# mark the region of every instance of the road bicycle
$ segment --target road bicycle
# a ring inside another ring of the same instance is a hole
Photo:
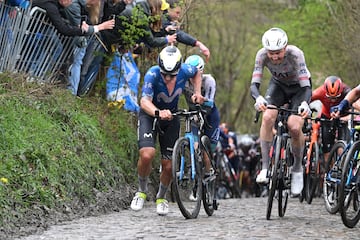
[[[309,135],[310,141],[305,144],[304,158],[303,163],[304,161],[304,187],[301,195],[300,196],[300,202],[302,202],[304,198],[308,204],[311,204],[316,192],[319,187],[320,179],[323,172],[323,164],[324,160],[322,154],[321,147],[321,143],[320,132],[321,122],[328,122],[333,120],[318,117],[312,118],[311,117],[307,120],[311,120],[311,129]]]
[[[339,187],[341,182],[343,165],[346,156],[354,142],[354,132],[352,129],[351,137],[349,141],[347,142],[343,140],[337,140],[331,149],[329,156],[325,165],[325,171],[323,185],[323,196],[326,210],[331,214],[334,214],[338,212],[340,207],[339,198]],[[345,123],[339,119],[333,119],[333,128],[339,129],[342,123]],[[351,112],[347,113],[351,115]]]
[[[269,189],[267,206],[266,219],[270,220],[273,203],[275,195],[278,200],[278,213],[279,217],[283,217],[285,215],[289,194],[290,196],[291,179],[291,175],[290,168],[293,164],[293,156],[291,151],[291,147],[290,136],[288,132],[287,125],[287,119],[290,114],[297,114],[297,110],[293,110],[283,107],[267,106],[268,109],[278,110],[278,113],[276,123],[276,133],[274,136],[269,154],[270,160],[267,176],[269,179]],[[256,123],[259,116],[258,112],[255,121]]]
[[[206,122],[205,113],[199,104],[196,110],[190,111],[183,110],[175,113],[172,115],[181,117],[185,119],[185,131],[184,136],[180,137],[175,143],[172,156],[173,194],[176,201],[183,216],[187,219],[197,218],[200,210],[202,200],[205,211],[210,217],[218,207],[216,196],[216,164],[211,149],[210,139],[204,133],[204,128],[211,126]],[[213,173],[209,176],[205,176],[205,171],[204,158],[210,159],[211,169]],[[198,129],[198,143],[196,143],[196,136],[192,131],[192,124],[196,122],[197,123]]]
[[[351,135],[353,143],[348,151],[344,160],[340,184],[339,189],[339,210],[343,224],[349,228],[353,228],[358,222],[360,218],[360,165],[360,125],[353,126],[354,122],[352,121]]]
[[[227,149],[222,149],[221,145],[219,142],[218,145],[216,152],[216,156],[215,157],[218,171],[217,182],[218,182],[217,186],[219,187],[223,187],[226,189],[226,193],[222,194],[224,195],[228,195],[229,198],[240,198],[241,196],[241,191],[239,183],[239,179],[240,177],[238,171],[235,170],[233,166],[229,160],[227,156],[227,151],[230,151]],[[227,196],[223,196],[224,199]]]

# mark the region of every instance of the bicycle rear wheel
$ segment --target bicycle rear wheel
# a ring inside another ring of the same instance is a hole
[[[307,203],[311,205],[315,192],[315,191],[319,182],[320,177],[320,173],[318,168],[319,154],[319,148],[318,144],[315,142],[310,146],[311,150],[308,169],[309,169],[308,173],[305,173],[305,198]]]
[[[202,153],[203,161],[201,162],[204,162],[204,158],[206,158],[210,160],[211,166],[214,171],[215,171],[208,179],[204,179],[203,183],[202,196],[203,203],[204,209],[208,216],[212,216],[214,212],[214,210],[217,210],[216,189],[216,166],[215,161],[211,152],[211,147],[209,138],[203,135],[202,140],[203,149]]]
[[[269,220],[270,218],[272,209],[273,201],[277,187],[278,187],[278,178],[279,164],[280,154],[281,140],[278,136],[274,141],[275,141],[275,145],[272,147],[275,148],[275,152],[274,149],[270,150],[272,151],[269,168],[270,173],[269,175],[270,179],[269,184],[269,192],[267,206],[267,210],[266,219]]]
[[[197,217],[199,213],[201,205],[202,190],[202,186],[200,168],[197,160],[195,158],[195,175],[196,176],[192,177],[192,169],[191,158],[190,143],[188,139],[184,137],[180,137],[175,143],[173,152],[172,161],[173,189],[175,198],[181,212],[184,217],[188,219],[192,219]]]
[[[343,224],[349,228],[353,228],[359,222],[360,218],[360,190],[359,183],[360,177],[359,168],[358,164],[360,163],[359,155],[360,145],[360,141],[354,143],[347,154],[344,164],[341,181],[339,189],[339,199],[340,211]]]
[[[341,159],[339,159],[346,146],[344,141],[337,141],[333,146],[330,152],[329,157],[326,164],[325,171],[323,187],[323,195],[325,203],[325,208],[329,213],[334,214],[339,211],[339,203],[338,199],[339,193],[339,183],[341,180],[341,174],[339,177],[339,171],[341,171]]]

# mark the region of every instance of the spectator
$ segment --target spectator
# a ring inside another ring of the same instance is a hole
[[[88,25],[85,21],[81,21],[81,11],[85,12],[85,9],[80,7],[85,5],[85,3],[80,1],[75,4],[71,6],[73,0],[34,0],[32,4],[35,7],[39,7],[45,10],[47,16],[52,24],[59,33],[65,36],[88,36],[98,32],[105,29],[109,29],[114,27],[114,20],[110,20],[106,22],[96,25]],[[40,32],[39,34],[53,38],[53,43],[55,46],[57,52],[53,56],[52,62],[54,63],[61,53],[62,49],[61,43],[62,44],[54,32],[48,28],[44,32]],[[33,56],[34,61],[30,69],[30,73],[38,71],[38,64],[43,62],[45,47],[44,49],[43,45],[48,44],[44,41],[37,45],[38,50],[36,56]],[[78,55],[77,64],[79,64],[80,57]],[[79,75],[73,74],[75,77]],[[74,84],[74,88],[76,88],[76,84]],[[77,90],[73,90],[73,94],[74,92]],[[68,11],[65,10],[68,8]],[[48,41],[50,40],[44,39]]]
[[[199,47],[200,51],[203,53],[206,58],[207,63],[210,58],[210,52],[208,48],[201,42],[185,32],[180,29],[179,22],[181,15],[182,11],[181,7],[180,2],[179,0],[167,0],[169,7],[169,8],[164,7],[165,9],[162,19],[163,29],[167,33],[177,32],[176,33],[177,37],[176,39],[178,43],[179,42],[189,46]]]
[[[72,24],[68,21],[63,20],[68,18],[64,14],[64,9],[68,7],[72,4],[72,0],[33,0],[32,7],[39,7],[45,10],[47,15],[52,23],[60,34],[67,36],[88,36],[92,34],[106,29],[110,29],[114,27],[115,22],[114,20],[110,20],[100,24],[92,26],[93,25],[89,25],[84,21],[82,21],[81,24],[77,25]],[[78,20],[76,21],[80,22],[81,16],[80,12],[77,12],[75,16]]]
[[[70,6],[67,7],[63,10],[65,17],[72,25],[80,27],[82,20],[93,25],[98,24],[100,16],[101,0],[73,0]],[[72,59],[72,63],[69,69],[69,83],[68,88],[72,93],[73,95],[77,95],[81,72],[81,68],[86,51],[87,45],[88,40],[89,40],[88,36],[76,36],[75,47]],[[111,29],[114,25],[110,25],[105,27],[105,29]]]
[[[132,13],[134,12],[133,8],[127,8],[118,15],[117,14],[115,28],[112,30],[104,32],[104,38],[108,46],[115,44],[119,45],[122,49],[131,47],[135,46],[129,46],[130,43],[138,44],[142,42],[149,48],[159,47],[163,47],[176,42],[176,34],[168,35],[165,36],[153,35],[161,30],[161,19],[160,17],[162,14],[161,8],[162,2],[161,0],[135,0],[135,7],[140,11],[135,14]],[[134,23],[139,24],[137,21],[140,19],[147,19],[150,21],[146,24],[142,23],[138,27],[144,31],[142,32],[133,33],[138,36],[127,36],[133,39],[128,43],[128,39],[124,39],[124,34],[128,29],[128,25]]]

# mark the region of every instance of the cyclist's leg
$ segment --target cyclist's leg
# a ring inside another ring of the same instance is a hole
[[[171,172],[172,166],[171,162],[172,156],[172,149],[176,141],[179,137],[180,122],[178,118],[174,117],[172,121],[162,121],[160,126],[164,133],[159,135],[159,139],[161,156],[161,162],[162,170],[160,176],[160,181],[161,189],[159,186],[159,190],[157,194],[157,198],[164,198],[166,193],[167,188],[171,182],[172,178],[172,170]]]
[[[292,152],[294,159],[294,163],[292,168],[291,191],[294,195],[300,194],[303,188],[303,170],[302,165],[303,155],[305,144],[305,138],[302,130],[304,123],[304,119],[299,116],[295,115],[290,115],[287,122],[288,126],[289,133],[291,137]],[[289,92],[288,93],[290,97],[291,107],[293,110],[297,110],[304,98],[303,94],[306,92],[301,89],[300,85],[290,87],[288,88]]]
[[[156,203],[157,213],[160,215],[165,215],[168,213],[169,209],[168,201],[165,198],[167,190],[171,182],[172,178],[172,161],[171,163],[172,155],[172,150],[175,143],[179,136],[180,123],[178,118],[174,117],[172,121],[160,121],[160,127],[164,133],[159,135],[159,139],[161,156],[161,168],[159,188],[156,197]]]
[[[269,152],[272,144],[273,136],[273,129],[276,119],[278,111],[269,109],[262,113],[262,121],[260,131],[260,143],[262,159],[261,158],[262,166],[262,170],[259,175],[266,173],[269,165]],[[283,105],[285,101],[285,97],[284,93],[279,85],[272,80],[270,80],[269,86],[265,95],[267,100],[269,104],[279,106]],[[262,179],[257,179],[258,182]]]
[[[219,126],[220,124],[220,116],[217,108],[215,104],[214,106],[209,114],[207,114],[206,119],[207,117],[207,122],[210,124],[211,128],[209,129],[205,129],[205,135],[207,135],[210,140],[211,145],[211,149],[210,150],[212,154],[215,153],[216,147],[219,140],[220,130]],[[209,172],[211,167],[211,165],[209,159],[205,159],[205,172]]]
[[[334,144],[335,140],[335,132],[332,127],[332,123],[328,122],[322,122],[321,125],[322,146],[322,150],[324,155],[324,165],[325,167],[328,160],[331,149]],[[322,117],[324,117],[323,114]]]
[[[138,181],[139,183],[138,187],[138,191],[135,195],[131,203],[131,209],[137,211],[142,209],[145,201],[147,197],[149,177],[150,173],[151,173],[152,161],[155,155],[155,146],[156,134],[152,130],[153,118],[142,111],[140,111],[139,116],[138,125],[139,139],[138,143],[139,151],[139,157],[137,165],[138,177]]]

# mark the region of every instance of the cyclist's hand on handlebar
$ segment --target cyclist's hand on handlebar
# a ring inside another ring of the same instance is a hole
[[[254,106],[257,111],[264,111],[268,108],[265,107],[269,104],[268,103],[264,97],[260,95],[260,96],[257,97]]]
[[[344,99],[336,106],[334,106],[330,108],[330,112],[331,118],[338,118],[343,114],[344,114],[346,110],[348,110],[350,105],[348,100]]]
[[[173,118],[173,116],[170,110],[166,109],[162,110],[159,111],[159,116],[161,120],[172,120]]]
[[[204,98],[201,94],[193,94],[191,98],[193,102],[194,103],[203,104],[205,100],[205,96]]]
[[[307,102],[305,101],[304,100],[298,108],[298,113],[301,117],[305,118],[310,115],[311,115],[311,110]]]

